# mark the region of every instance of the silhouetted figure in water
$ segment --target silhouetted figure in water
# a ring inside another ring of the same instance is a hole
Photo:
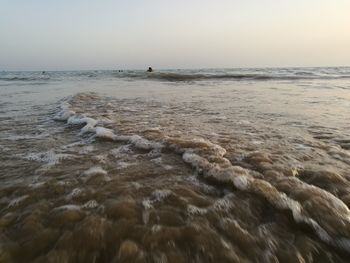
[[[46,72],[44,71],[42,71],[42,74],[46,74]]]
[[[149,67],[147,71],[148,72],[153,72],[153,71],[152,67]]]

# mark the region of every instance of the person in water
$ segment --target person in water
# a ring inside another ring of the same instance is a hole
[[[153,71],[152,67],[149,67],[147,71],[148,72],[153,72]]]

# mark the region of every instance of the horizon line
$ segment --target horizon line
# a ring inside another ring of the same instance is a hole
[[[267,67],[262,66],[258,66],[252,67],[248,66],[238,67],[201,67],[179,68],[171,68],[159,67],[161,68],[153,67],[153,68],[157,70],[198,70],[221,69],[270,69],[297,68],[350,68],[350,65],[346,66],[344,65],[340,65],[342,66],[265,66]],[[119,68],[89,69],[53,69],[55,70],[47,69],[38,69],[30,70],[26,69],[22,70],[19,69],[13,70],[0,69],[0,72],[44,72],[42,71],[49,72],[61,72],[84,71],[112,71],[121,70],[130,71],[134,70],[136,71],[143,70],[147,70],[148,66],[144,68]]]

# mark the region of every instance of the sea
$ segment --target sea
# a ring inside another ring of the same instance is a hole
[[[330,262],[335,263],[350,262],[350,68],[344,67],[326,68],[280,68],[157,70],[148,74],[145,70],[0,72],[0,262],[153,262],[157,263],[206,262],[282,262]]]

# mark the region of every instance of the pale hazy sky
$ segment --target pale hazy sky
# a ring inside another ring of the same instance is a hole
[[[230,67],[299,66],[350,66],[350,0],[158,0],[26,0],[0,0],[0,70],[48,70],[95,69],[145,68],[151,65],[156,68]]]

